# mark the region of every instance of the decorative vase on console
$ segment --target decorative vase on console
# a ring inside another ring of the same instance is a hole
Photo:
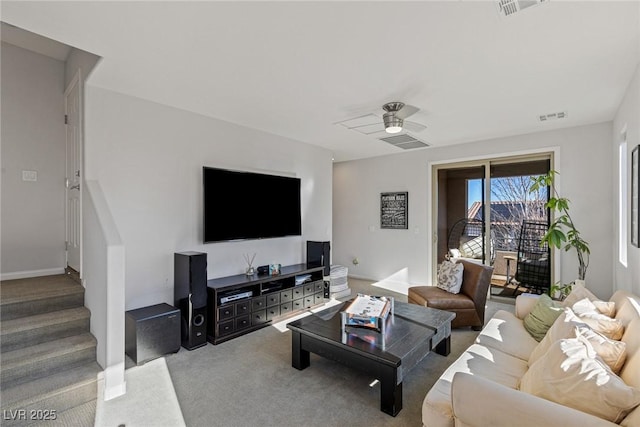
[[[250,259],[249,254],[243,254],[245,260],[248,266],[245,273],[247,276],[251,276],[255,274],[255,269],[252,265],[255,259],[256,255],[255,252]]]

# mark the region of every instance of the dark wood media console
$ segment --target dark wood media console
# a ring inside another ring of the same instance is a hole
[[[282,267],[280,275],[238,275],[208,280],[208,307],[207,338],[214,345],[240,336],[266,326],[273,322],[289,317],[324,303],[323,266],[308,267],[305,263]],[[308,277],[302,284],[302,278],[307,275]],[[232,299],[225,302],[223,298]]]

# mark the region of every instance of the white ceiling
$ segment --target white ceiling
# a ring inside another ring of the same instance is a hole
[[[612,120],[640,59],[640,1],[564,1],[552,0],[504,18],[498,15],[495,1],[391,2],[265,2],[58,2],[2,1],[2,21],[104,57],[91,77],[90,84],[191,111],[331,149],[337,161],[403,152],[386,143],[334,123],[372,112],[381,113],[384,102],[400,100],[422,109],[409,119],[427,125],[427,129],[413,135],[434,147]],[[568,118],[540,123],[538,115],[566,111]]]

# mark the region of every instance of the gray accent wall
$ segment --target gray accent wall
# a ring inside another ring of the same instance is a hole
[[[64,83],[65,63],[3,42],[1,53],[1,169],[1,271],[3,278],[22,273],[42,274],[62,271],[65,266],[65,225],[64,198],[65,156]],[[37,181],[23,181],[21,173],[25,171],[37,171]]]

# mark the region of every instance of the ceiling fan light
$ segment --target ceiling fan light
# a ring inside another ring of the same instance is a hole
[[[399,118],[393,113],[386,113],[383,115],[383,119],[385,127],[385,131],[392,134],[402,131],[403,119]]]

